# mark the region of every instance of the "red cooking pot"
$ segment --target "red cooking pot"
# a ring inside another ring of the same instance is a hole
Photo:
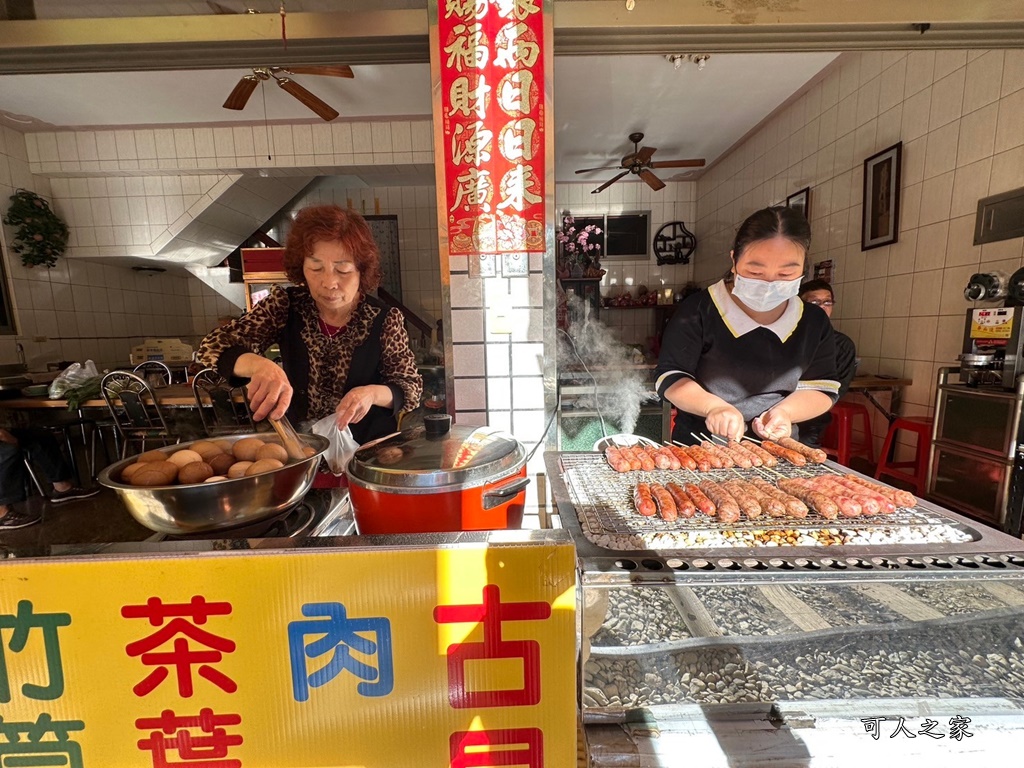
[[[355,453],[346,470],[356,525],[360,534],[383,534],[449,532],[519,528],[522,522],[527,484],[525,449],[513,436],[496,428],[451,426],[450,416],[445,413],[425,416],[424,426],[409,429],[364,445]]]

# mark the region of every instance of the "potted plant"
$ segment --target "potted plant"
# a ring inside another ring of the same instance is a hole
[[[12,246],[15,253],[21,254],[22,264],[29,267],[42,266],[50,268],[56,265],[58,259],[66,250],[69,234],[66,224],[53,212],[45,199],[28,190],[19,188],[10,198],[12,203],[3,219],[3,223],[17,228]]]
[[[601,234],[602,230],[593,223],[578,229],[572,216],[564,216],[561,229],[556,235],[556,240],[561,246],[561,257],[558,264],[558,277],[600,277],[606,272],[600,268],[600,244],[591,240],[595,236]]]

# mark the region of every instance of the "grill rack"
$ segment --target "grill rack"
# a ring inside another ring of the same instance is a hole
[[[585,530],[593,533],[624,534],[676,532],[688,530],[760,530],[766,528],[777,528],[817,530],[823,528],[856,527],[860,520],[884,527],[947,524],[945,518],[921,508],[898,508],[894,514],[848,519],[827,520],[812,510],[805,519],[761,517],[755,520],[743,519],[735,523],[723,524],[701,514],[668,522],[657,516],[645,517],[633,512],[632,490],[637,483],[700,482],[706,480],[721,482],[731,479],[747,480],[759,477],[774,483],[779,475],[789,478],[807,477],[840,474],[823,465],[809,465],[802,467],[781,464],[777,469],[715,469],[705,472],[686,470],[661,470],[620,473],[610,469],[601,454],[567,454],[562,456],[563,476],[572,502],[580,515]]]

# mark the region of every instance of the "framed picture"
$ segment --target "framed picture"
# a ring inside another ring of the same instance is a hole
[[[862,251],[898,242],[899,232],[899,212],[902,142],[900,142],[868,158],[864,163],[864,183],[862,217]]]
[[[810,218],[809,201],[810,192],[810,188],[806,187],[791,195],[786,198],[786,207],[794,209],[801,213],[809,222]]]

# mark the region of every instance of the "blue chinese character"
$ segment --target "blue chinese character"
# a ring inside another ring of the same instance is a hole
[[[40,629],[43,637],[47,673],[49,682],[44,686],[28,683],[22,685],[22,693],[28,698],[40,700],[52,700],[60,697],[64,690],[64,679],[57,628],[71,624],[71,617],[68,613],[37,614],[33,612],[33,603],[27,600],[23,600],[18,603],[17,615],[0,614],[0,629],[14,629],[8,646],[14,654],[23,651],[28,641],[29,632],[34,628]],[[0,641],[0,703],[7,703],[11,701],[10,683],[3,644]]]
[[[48,713],[41,713],[35,723],[6,721],[0,718],[0,765],[9,766],[66,766],[70,768],[83,768],[81,748],[77,742],[70,740],[70,732],[84,730],[84,723],[78,720],[54,721]],[[49,733],[55,738],[45,739]]]
[[[309,700],[309,688],[320,688],[346,669],[362,681],[357,686],[357,691],[361,696],[376,697],[388,695],[394,687],[394,677],[390,621],[386,617],[355,619],[348,617],[342,603],[314,603],[302,605],[302,614],[310,619],[290,622],[288,631],[293,693],[296,701],[303,702]],[[329,654],[333,655],[324,666],[309,674],[305,661]],[[370,658],[370,664],[355,658],[351,650]],[[306,636],[316,637],[307,643]],[[375,657],[378,666],[371,665]]]

